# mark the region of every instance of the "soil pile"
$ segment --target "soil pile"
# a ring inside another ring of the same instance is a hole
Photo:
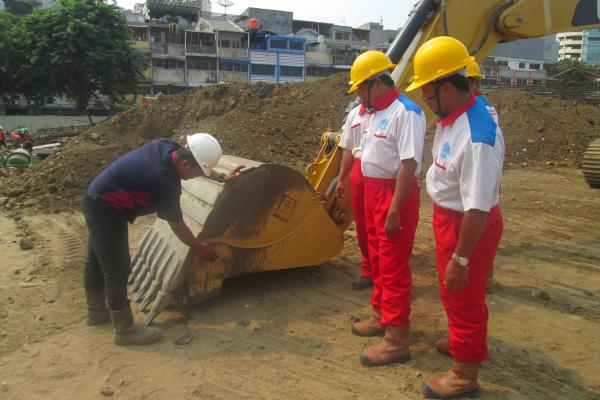
[[[184,135],[196,132],[210,132],[219,140],[225,153],[259,161],[287,165],[302,171],[318,152],[322,132],[340,128],[345,108],[354,97],[346,94],[347,74],[342,73],[325,80],[301,84],[237,84],[213,86],[171,96],[160,96],[151,104],[130,109],[94,127],[67,143],[64,148],[41,163],[28,169],[21,174],[5,178],[0,186],[0,197],[7,196],[8,207],[25,206],[53,212],[79,208],[79,200],[86,185],[114,159],[147,142],[160,137],[169,137],[181,143],[185,142]]]
[[[18,175],[0,179],[0,204],[8,208],[30,206],[50,212],[74,209],[79,206],[79,199],[86,185],[114,159],[148,141],[161,137],[169,137],[181,143],[185,142],[184,135],[196,132],[209,132],[215,135],[221,143],[225,153],[264,162],[283,164],[302,171],[318,152],[322,131],[339,129],[347,105],[355,97],[345,94],[347,74],[342,73],[317,82],[298,84],[235,84],[214,86],[171,96],[160,96],[151,104],[130,109],[70,140],[63,149],[43,162]],[[503,91],[493,90],[486,94],[497,109],[506,142],[506,166],[579,166],[582,155],[590,140],[599,137],[600,108],[585,104],[542,97],[518,91]],[[430,144],[426,144],[425,163],[430,159]],[[430,131],[427,141],[433,139]]]
[[[582,157],[589,143],[594,139],[600,137],[600,108],[592,105],[533,95],[525,92],[508,90],[493,90],[486,94],[490,101],[497,109],[506,144],[506,155],[505,160],[508,165],[561,166],[580,167]]]

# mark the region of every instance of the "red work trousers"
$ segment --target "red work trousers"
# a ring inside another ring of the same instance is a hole
[[[387,215],[393,197],[395,186],[395,179],[383,179],[364,177],[365,205],[369,256],[371,268],[371,274],[374,285],[372,300],[372,306],[381,310],[381,325],[403,326],[409,324],[412,277],[409,264],[419,217],[420,189],[416,177],[412,182],[410,191],[400,212],[400,219],[401,229],[391,237],[387,236],[384,228]]]
[[[365,195],[363,177],[361,169],[361,158],[354,158],[352,169],[350,174],[351,194],[352,205],[357,237],[362,256],[361,271],[363,276],[371,276],[371,271],[368,252],[367,236],[365,210]]]
[[[447,314],[450,342],[450,354],[455,358],[462,361],[479,362],[487,359],[487,333],[488,311],[485,301],[485,293],[488,274],[493,265],[495,255],[503,230],[503,219],[499,206],[494,207],[490,210],[484,231],[477,245],[469,258],[468,271],[468,285],[460,290],[452,291],[446,290],[443,283],[446,267],[456,248],[462,220],[464,214],[434,205],[433,214],[433,227],[436,243],[436,257],[439,279],[440,295]]]

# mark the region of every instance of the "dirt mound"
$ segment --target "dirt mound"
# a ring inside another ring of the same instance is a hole
[[[184,135],[195,132],[211,132],[220,140],[225,153],[260,161],[287,165],[302,171],[318,152],[321,132],[339,128],[346,106],[353,97],[345,93],[347,75],[342,73],[324,80],[301,84],[233,84],[208,87],[173,96],[161,96],[150,105],[132,108],[70,140],[61,151],[19,175],[0,179],[0,204],[3,196],[9,196],[8,208],[24,206],[52,212],[72,209],[79,206],[79,199],[86,185],[114,159],[150,140],[161,137],[170,137],[180,142],[184,142]],[[518,91],[505,91],[493,90],[486,94],[497,108],[506,143],[506,166],[579,166],[583,152],[592,139],[599,137],[600,108],[585,104],[542,97]],[[426,149],[425,160],[430,159],[430,152]]]
[[[500,123],[506,143],[506,161],[508,165],[561,166],[571,166],[580,167],[582,156],[589,143],[595,138],[600,137],[600,108],[587,104],[538,96],[520,91],[506,90],[493,90],[486,94],[492,104],[496,105]]]
[[[345,108],[352,97],[345,93],[347,75],[343,73],[318,82],[299,84],[235,84],[214,86],[171,96],[161,96],[151,104],[130,109],[107,121],[89,129],[78,138],[72,140],[59,152],[19,175],[3,179],[0,193],[11,198],[9,208],[24,204],[46,211],[54,212],[72,209],[79,206],[79,199],[86,185],[114,159],[148,141],[161,137],[169,137],[183,143],[185,134],[197,132],[211,132],[220,141],[225,153],[260,161],[283,164],[302,170],[318,151],[322,131],[340,128]]]

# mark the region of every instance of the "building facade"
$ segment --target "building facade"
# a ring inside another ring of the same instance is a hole
[[[544,68],[544,64],[543,60],[534,60],[516,59],[504,57],[490,56],[481,64],[481,71],[483,76],[482,83],[485,86],[517,87],[522,88],[543,86],[548,78],[547,72]]]
[[[578,31],[580,32],[565,32],[557,34],[557,40],[559,44],[559,48],[558,59],[559,61],[567,59],[571,59],[582,60],[583,47],[584,41],[584,32]]]

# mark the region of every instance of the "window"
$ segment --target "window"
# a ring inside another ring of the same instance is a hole
[[[517,86],[527,86],[528,82],[528,80],[523,78],[517,78]]]
[[[303,75],[303,67],[289,66],[280,66],[280,72],[281,76],[298,77],[302,77]]]
[[[339,72],[339,70],[327,67],[315,66],[308,65],[306,70],[306,74],[307,76],[311,76],[326,77],[334,74]]]
[[[502,77],[500,81],[502,85],[506,85],[508,86],[512,85],[512,78],[508,77]]]
[[[338,40],[344,41],[349,40],[350,34],[351,33],[345,32],[336,32],[335,35],[335,39]]]
[[[538,70],[541,69],[541,64],[539,63],[530,63],[530,69],[534,70]]]
[[[214,60],[210,60],[199,58],[188,58],[187,61],[187,68],[197,70],[212,71],[216,70],[216,61]]]
[[[227,48],[231,47],[230,45],[230,41],[228,40],[221,40],[221,47]]]
[[[133,32],[132,35],[132,40],[135,41],[147,41],[147,37],[146,33]]]
[[[182,70],[185,68],[185,64],[184,61],[174,60],[166,60],[166,69],[178,69]]]
[[[152,62],[152,67],[155,68],[164,68],[166,67],[166,63],[165,60],[157,60],[153,59]]]
[[[289,45],[290,50],[300,50],[300,51],[304,50],[304,42],[300,41],[291,41],[290,40]]]
[[[234,72],[247,72],[248,68],[248,64],[236,63],[220,61],[219,64],[219,68],[221,71]]]
[[[274,49],[287,49],[287,47],[288,41],[279,39],[272,39],[270,42],[270,47]]]
[[[544,82],[544,80],[534,79],[533,78],[532,83],[533,85],[538,86],[543,86]]]
[[[508,61],[504,60],[499,60],[496,62],[497,66],[504,67],[508,67]]]
[[[519,65],[519,69],[525,69],[526,67],[526,63],[524,62],[520,62]]]
[[[257,75],[275,75],[275,67],[276,66],[272,65],[253,64],[251,68],[252,74]]]

